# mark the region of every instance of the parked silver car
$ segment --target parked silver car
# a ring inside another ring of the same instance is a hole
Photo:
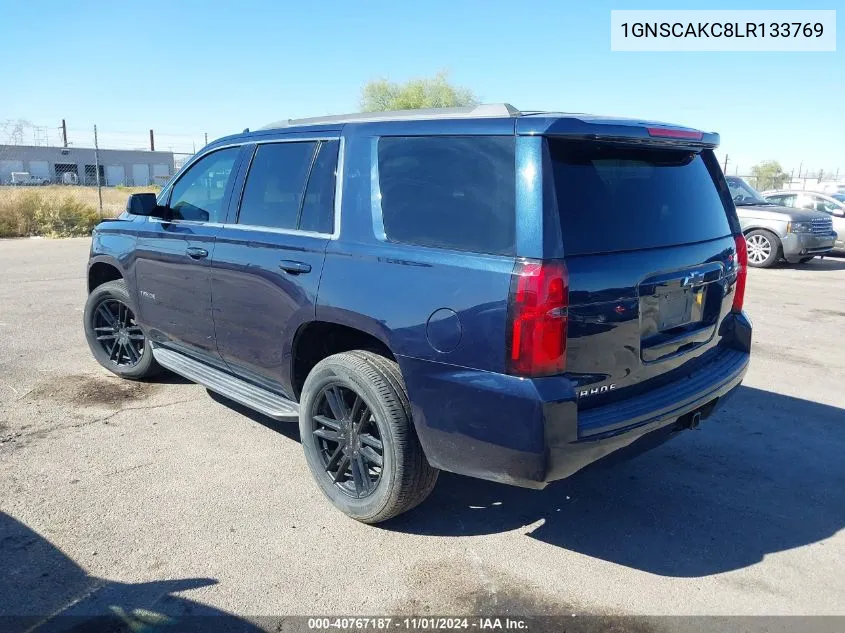
[[[799,191],[779,190],[762,192],[765,199],[778,205],[794,208],[812,210],[824,212],[831,216],[833,228],[837,235],[834,252],[845,254],[845,193],[826,194],[816,191]]]
[[[781,206],[767,200],[740,177],[730,176],[726,178],[746,240],[748,251],[748,262],[750,266],[765,268],[772,266],[782,259],[790,263],[804,263],[819,255],[823,256],[832,250],[838,237],[833,228],[831,215],[820,211],[799,209]]]

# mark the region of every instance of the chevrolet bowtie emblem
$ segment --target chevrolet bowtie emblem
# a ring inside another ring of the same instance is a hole
[[[691,286],[703,282],[704,278],[704,273],[700,272],[694,272],[685,276],[682,280],[681,285],[684,287]]]

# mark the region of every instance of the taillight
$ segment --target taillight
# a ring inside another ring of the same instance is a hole
[[[653,127],[647,127],[648,134],[652,137],[663,138],[670,138],[694,140],[702,140],[703,136],[703,132],[692,130],[687,130],[671,128]]]
[[[559,261],[547,261],[521,260],[516,263],[511,281],[508,315],[508,338],[507,361],[508,372],[515,375],[531,377],[559,374],[565,370],[568,312],[568,274],[564,263]]]
[[[747,246],[744,235],[740,235],[735,236],[737,275],[732,310],[738,312],[742,310],[746,285],[748,261]]]

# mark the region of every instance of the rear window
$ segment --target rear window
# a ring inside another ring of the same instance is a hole
[[[628,148],[601,144],[550,140],[549,147],[565,253],[571,255],[654,248],[709,240],[732,234],[728,218],[716,187],[701,156],[689,151],[642,148]]]
[[[378,144],[378,162],[382,212],[385,234],[390,241],[482,253],[509,255],[514,253],[515,231],[515,137],[438,137],[382,137]]]

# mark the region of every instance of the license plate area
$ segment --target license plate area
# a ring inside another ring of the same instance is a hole
[[[657,318],[657,330],[661,332],[697,323],[702,320],[705,294],[705,286],[693,287],[695,288],[681,288],[670,291],[658,293]]]
[[[714,335],[723,298],[722,269],[721,264],[713,262],[682,270],[656,274],[646,279],[639,284],[640,300],[640,358],[643,363],[659,362],[667,358],[690,352],[711,340]]]

